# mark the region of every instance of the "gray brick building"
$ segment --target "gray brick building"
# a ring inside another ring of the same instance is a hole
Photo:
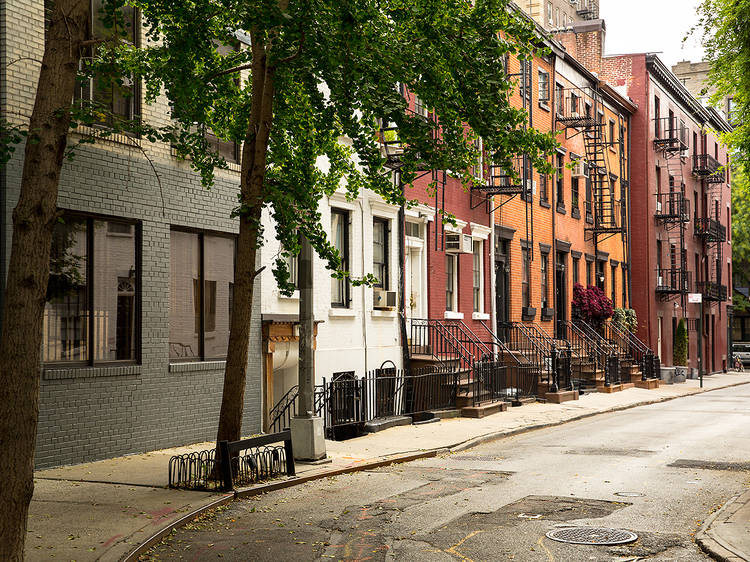
[[[237,171],[221,171],[210,191],[203,188],[188,163],[176,160],[169,146],[122,135],[79,148],[74,159],[64,164],[57,205],[65,213],[55,237],[42,352],[41,395],[36,461],[38,468],[68,464],[213,439],[216,431],[232,299],[234,244],[237,222],[229,218],[236,201],[239,180]],[[27,122],[32,107],[44,37],[44,0],[7,0],[0,5],[0,118],[19,123]],[[23,151],[21,145],[8,165],[0,170],[0,282],[5,283],[12,232],[11,214],[19,193]],[[255,289],[255,318],[251,336],[243,427],[245,434],[260,430],[261,365],[260,361],[260,278]],[[142,108],[137,84],[133,100],[125,110],[139,114],[156,125],[170,118],[165,100]],[[71,135],[71,142],[92,131],[81,129]]]

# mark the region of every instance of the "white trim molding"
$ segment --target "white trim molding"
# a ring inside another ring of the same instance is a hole
[[[449,223],[444,223],[444,230],[447,232],[458,233],[462,233],[464,228],[466,227],[468,223],[459,219],[455,219],[456,226]]]
[[[487,226],[471,222],[469,223],[471,230],[471,236],[476,239],[481,240],[487,240],[492,232],[492,228]]]
[[[481,312],[475,312],[473,313],[472,314],[472,320],[489,320],[491,316],[487,313]]]
[[[464,314],[460,312],[450,311],[445,311],[444,314],[444,319],[455,320],[463,320],[464,318]]]

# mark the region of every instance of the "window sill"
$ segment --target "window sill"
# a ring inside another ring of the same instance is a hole
[[[536,308],[532,307],[523,307],[522,310],[522,321],[533,321],[536,316]]]
[[[479,312],[476,312],[472,313],[472,320],[489,320],[490,318],[490,314],[486,313]]]
[[[551,110],[548,104],[540,101],[538,104],[539,108],[540,108],[547,112],[550,112]]]
[[[554,315],[554,309],[545,307],[541,309],[541,320],[544,321],[550,321],[553,319]]]
[[[548,209],[551,208],[551,204],[546,200],[541,200],[540,198],[539,204],[540,206]]]
[[[124,365],[121,366],[70,367],[71,368],[61,367],[43,368],[42,375],[43,380],[79,379],[86,378],[91,378],[141,375],[141,365]]]
[[[281,300],[299,300],[300,298],[300,294],[299,290],[295,290],[292,294],[293,295],[286,295],[279,293],[277,297]]]
[[[464,314],[460,312],[449,311],[445,311],[444,314],[444,319],[453,320],[463,320],[464,318]]]
[[[580,211],[576,208],[573,208],[571,212],[571,217],[575,219],[580,219],[581,217]]]
[[[562,215],[566,214],[566,208],[564,204],[562,205],[558,203],[556,207],[556,208],[557,213],[564,214]]]
[[[191,362],[169,363],[169,373],[181,373],[194,372],[213,371],[224,370],[226,366],[226,361],[222,360],[218,361],[201,361]]]
[[[593,216],[587,215],[585,219],[586,223],[590,224],[594,224]]]
[[[356,315],[356,311],[352,309],[348,308],[330,308],[327,315],[331,318],[354,318]]]
[[[398,312],[396,310],[374,309],[369,312],[373,318],[395,318],[398,316]]]

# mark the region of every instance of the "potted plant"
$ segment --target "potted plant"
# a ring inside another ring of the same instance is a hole
[[[689,342],[688,335],[684,319],[680,319],[677,326],[674,338],[673,355],[673,364],[675,368],[675,382],[684,382],[687,376],[687,354]]]
[[[606,296],[602,290],[595,286],[589,286],[585,289],[581,284],[576,283],[573,289],[572,314],[574,318],[582,320],[596,329],[600,329],[605,320],[613,316],[614,312],[611,300]]]

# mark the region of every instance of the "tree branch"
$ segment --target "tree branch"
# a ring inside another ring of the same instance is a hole
[[[6,65],[6,68],[18,62],[26,60],[39,63],[40,64],[42,64],[42,61],[38,59],[30,57],[20,57],[10,62]]]
[[[218,72],[212,75],[208,78],[207,82],[211,82],[215,79],[222,76],[233,73],[251,69],[253,65],[253,62],[238,66]]]
[[[291,61],[298,57],[301,53],[303,45],[305,40],[305,36],[304,32],[301,32],[300,42],[298,46],[297,51],[293,54],[289,56],[276,61],[273,65],[274,68],[281,64],[283,64]]]

